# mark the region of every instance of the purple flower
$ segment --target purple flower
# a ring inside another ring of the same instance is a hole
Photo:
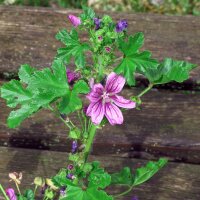
[[[60,194],[61,196],[65,196],[66,194],[66,187],[61,187],[60,190]]]
[[[66,178],[70,179],[71,180],[75,179],[75,176],[72,174],[68,174]]]
[[[135,196],[130,200],[137,200],[139,199]]]
[[[103,40],[103,37],[102,36],[98,36],[98,40],[101,40],[99,41]]]
[[[10,200],[17,200],[17,197],[16,197],[14,189],[10,188],[8,188],[7,190],[6,188],[6,193]]]
[[[121,20],[117,23],[116,28],[116,32],[121,32],[125,30],[128,26],[128,24],[126,20]]]
[[[68,17],[73,26],[76,27],[80,25],[81,23],[81,22],[80,18],[74,15],[69,15]]]
[[[80,78],[80,73],[78,73],[74,72],[69,69],[67,69],[66,73],[68,81],[69,84],[73,84],[74,82]]]
[[[78,146],[78,145],[77,141],[73,141],[72,144],[72,153],[76,153]]]
[[[125,78],[113,72],[112,73],[108,75],[106,82],[105,87],[103,85],[99,83],[94,85],[91,91],[86,97],[90,100],[90,104],[87,110],[87,115],[92,117],[91,118],[92,122],[97,125],[100,124],[104,116],[107,118],[111,125],[120,124],[124,123],[123,122],[123,116],[121,111],[118,107],[130,109],[135,107],[136,103],[130,100],[125,99],[121,96],[117,95],[117,93],[121,92],[121,91],[124,86],[125,82]]]
[[[111,49],[110,47],[105,47],[106,52],[110,53]]]
[[[67,167],[68,170],[71,170],[75,167],[71,164],[69,164]]]
[[[95,30],[98,30],[100,28],[101,20],[99,18],[95,18],[93,19],[95,24],[96,25]]]

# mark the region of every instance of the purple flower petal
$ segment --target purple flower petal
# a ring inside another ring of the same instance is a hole
[[[99,101],[99,100],[103,94],[104,87],[99,83],[100,84],[97,84],[93,85],[92,90],[89,94],[88,93],[86,97],[92,102],[96,102]]]
[[[125,84],[125,78],[121,76],[116,74],[117,73],[112,72],[112,73],[108,75],[105,88],[107,92],[115,94],[120,93]]]
[[[80,18],[74,15],[69,15],[68,17],[73,26],[76,27],[80,25],[81,23],[81,22]]]
[[[128,100],[123,97],[118,95],[115,95],[111,97],[114,103],[118,106],[124,108],[130,108],[128,109],[135,108],[136,107],[136,103],[130,100]]]
[[[116,28],[116,32],[121,32],[125,30],[128,26],[128,24],[126,20],[121,20],[117,23]]]
[[[95,18],[93,19],[95,24],[96,25],[95,30],[98,30],[100,28],[101,20],[99,18]]]
[[[123,122],[123,116],[121,111],[116,105],[109,103],[108,102],[105,106],[105,115],[111,125],[120,124],[124,123]]]
[[[80,78],[80,74],[72,71],[69,69],[68,68],[66,72],[68,83],[71,84],[72,84]]]
[[[10,200],[17,200],[17,197],[16,197],[14,189],[10,188],[8,188],[7,190],[6,188],[6,193]]]
[[[91,119],[93,123],[97,125],[100,124],[104,116],[105,112],[105,107],[102,102],[102,100],[98,100],[100,101],[94,103],[92,102],[89,106],[87,110],[87,115],[92,117],[91,118]]]
[[[73,141],[72,144],[72,153],[76,153],[78,146],[78,145],[77,141]]]

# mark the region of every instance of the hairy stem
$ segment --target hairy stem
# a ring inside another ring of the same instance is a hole
[[[93,124],[92,123],[89,129],[89,134],[86,144],[84,151],[84,163],[86,163],[91,150],[92,146],[96,133],[96,131],[97,127]]]
[[[9,200],[8,196],[6,195],[5,191],[0,183],[0,190],[4,196],[6,200]]]
[[[136,96],[139,98],[143,96],[145,94],[150,90],[151,90],[154,85],[151,83],[150,82],[149,86],[138,95]]]

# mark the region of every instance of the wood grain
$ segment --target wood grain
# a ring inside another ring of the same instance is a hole
[[[0,77],[10,77],[13,73],[15,74],[21,64],[27,63],[37,67],[42,66],[50,66],[52,59],[56,54],[56,50],[61,44],[55,40],[54,36],[63,26],[70,30],[71,26],[66,18],[69,13],[77,14],[81,12],[77,10],[55,9],[46,8],[14,7],[2,7],[1,5],[0,10]],[[200,65],[200,17],[184,16],[180,17],[176,16],[166,16],[147,14],[115,13],[111,13],[114,20],[127,19],[129,26],[129,32],[134,33],[140,31],[144,32],[146,40],[144,48],[152,51],[155,58],[162,59],[165,57],[171,57],[175,59],[183,59]],[[191,89],[195,89],[199,90],[200,78],[200,68],[198,68],[192,72],[191,79],[182,84],[170,84],[163,86],[170,88]],[[139,83],[146,84],[146,82],[143,77],[138,77]],[[87,34],[81,34],[81,38],[85,40]],[[104,13],[98,12],[99,16]]]
[[[121,156],[128,157],[145,158],[147,159],[156,158],[162,155],[167,156],[172,160],[195,163],[200,163],[200,125],[199,121],[200,117],[200,93],[186,94],[182,91],[178,92],[172,92],[164,90],[154,90],[145,96],[144,96],[142,108],[140,111],[135,109],[124,113],[125,121],[122,126],[113,126],[107,125],[101,130],[99,130],[95,141],[95,146],[92,153],[96,155],[111,154],[117,154]],[[57,119],[48,111],[43,111],[38,113],[33,117],[27,120],[17,129],[9,129],[6,125],[6,119],[10,110],[5,105],[5,103],[1,98],[0,103],[1,107],[0,114],[0,145],[15,147],[19,147],[41,149],[60,151],[70,151],[71,147],[70,141],[66,139],[68,131],[61,122]],[[140,90],[138,89],[125,89],[122,95],[129,97],[138,94]],[[77,123],[76,116],[72,115],[72,119]]]
[[[127,197],[120,199],[123,200],[130,200],[133,195],[138,196],[139,200],[170,200],[174,199],[179,200],[198,200],[200,197],[200,179],[199,172],[200,168],[198,165],[170,163],[165,167],[149,181],[141,186],[136,187]],[[58,172],[59,168],[66,167],[65,159],[67,158],[67,153],[58,152],[22,149],[18,148],[6,148],[0,147],[0,171],[1,183],[5,187],[12,186],[12,183],[8,183],[8,173],[14,171],[23,172],[23,178],[22,187],[25,188],[29,187],[33,187],[31,184],[35,176],[50,177],[54,175]],[[135,168],[145,164],[147,161],[139,159],[133,159],[121,158],[114,156],[110,156],[91,156],[89,160],[99,160],[102,164],[110,173],[119,171],[123,166],[127,166],[131,167],[134,172]],[[119,189],[113,188],[108,191],[111,193],[118,193]]]

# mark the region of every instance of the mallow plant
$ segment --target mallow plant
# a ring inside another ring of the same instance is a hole
[[[150,52],[145,50],[140,50],[144,42],[144,36],[142,32],[129,35],[127,31],[128,27],[127,21],[123,19],[115,23],[110,16],[106,15],[99,18],[91,8],[83,7],[83,13],[79,16],[69,15],[68,18],[72,25],[71,31],[64,29],[57,33],[56,39],[63,43],[63,47],[59,48],[50,68],[48,67],[39,70],[27,64],[21,66],[18,75],[19,79],[14,79],[4,84],[1,88],[1,97],[6,100],[7,106],[13,109],[9,115],[7,121],[8,127],[15,128],[32,115],[44,109],[54,113],[66,126],[68,130],[68,136],[71,140],[72,148],[69,154],[67,164],[60,169],[56,175],[48,178],[36,177],[34,181],[35,188],[25,189],[20,188],[22,177],[21,173],[13,172],[9,174],[10,179],[16,184],[16,188],[3,188],[0,184],[0,190],[6,200],[32,200],[37,198],[42,195],[44,200],[58,199],[61,200],[108,200],[121,199],[135,188],[147,181],[167,163],[167,159],[161,158],[157,161],[150,161],[145,166],[135,169],[127,167],[122,168],[119,172],[111,173],[107,172],[98,161],[89,162],[88,160],[97,130],[101,129],[105,126],[113,126],[123,124],[124,120],[123,114],[137,108],[141,103],[141,97],[146,93],[154,86],[171,82],[171,81],[182,82],[189,78],[189,72],[196,66],[184,61],[172,60],[171,58],[167,58],[160,62],[152,57]],[[133,86],[136,84],[135,77],[136,74],[140,74],[147,78],[149,82],[149,86],[136,96],[125,97],[120,95],[125,85]],[[111,185],[113,189],[116,185],[121,185],[125,188],[123,192],[117,194],[108,189]],[[78,116],[76,122],[71,121],[71,113]],[[86,38],[80,38],[79,34],[85,32]]]

